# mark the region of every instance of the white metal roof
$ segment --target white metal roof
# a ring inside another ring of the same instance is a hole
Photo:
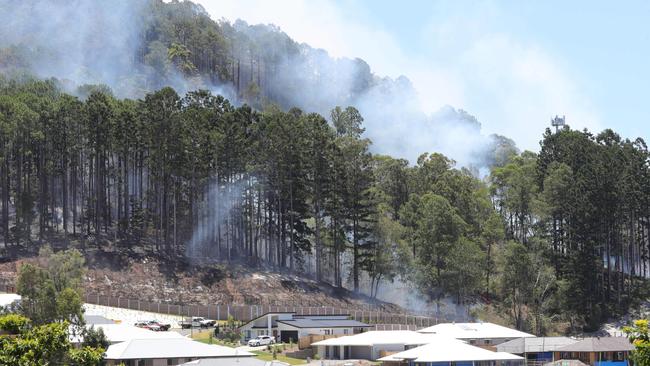
[[[529,353],[548,352],[553,351],[559,348],[576,343],[580,340],[566,337],[538,337],[532,338],[528,337],[526,338],[520,338],[499,344],[496,347],[498,351],[507,352],[517,354]]]
[[[106,337],[110,343],[115,343],[128,341],[134,339],[187,339],[176,331],[153,331],[146,329],[124,324],[97,324],[93,325],[96,330],[101,328],[106,336]],[[81,336],[71,338],[71,342],[78,343],[82,341]],[[88,329],[91,325],[87,325]]]
[[[251,357],[239,358],[241,357],[233,358],[210,358],[200,359],[188,362],[181,364],[181,366],[291,366],[287,363],[278,361],[277,360],[267,361],[260,360],[256,358]]]
[[[455,339],[434,334],[424,334],[413,331],[401,330],[395,331],[370,331],[361,333],[354,335],[332,338],[313,343],[312,346],[370,346],[384,344],[419,345],[426,344],[433,342],[446,342],[463,343]]]
[[[513,360],[520,360],[524,358],[504,352],[494,352],[460,342],[454,342],[440,343],[436,342],[414,348],[378,359],[381,361],[398,361],[407,360],[419,363],[430,362],[478,361]]]
[[[170,338],[166,339],[135,339],[111,345],[106,352],[105,359],[112,360],[146,359],[187,358],[205,358],[228,357],[250,357],[254,354],[244,351],[238,350],[228,347],[216,345],[210,345],[184,338]]]
[[[458,339],[485,339],[508,338],[515,338],[534,337],[534,335],[491,323],[443,323],[419,330],[420,333],[432,333],[452,337]]]
[[[21,296],[17,294],[5,293],[1,293],[0,296],[0,307],[4,307],[12,304],[13,302],[21,300]]]

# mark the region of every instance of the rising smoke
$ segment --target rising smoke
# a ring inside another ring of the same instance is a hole
[[[23,70],[42,78],[58,78],[67,92],[74,92],[82,84],[107,84],[117,97],[141,97],[147,92],[169,85],[181,93],[199,88],[211,89],[215,94],[222,94],[236,104],[241,103],[232,83],[214,83],[200,77],[187,78],[168,65],[167,46],[157,41],[143,45],[148,24],[147,8],[153,2],[146,0],[0,0],[0,74],[15,76]],[[484,135],[478,120],[466,112],[447,106],[433,114],[426,114],[421,107],[416,91],[406,76],[393,79],[380,77],[372,73],[369,65],[359,59],[333,59],[326,51],[296,44],[275,26],[251,26],[239,20],[232,26],[251,40],[266,59],[282,59],[270,74],[264,71],[260,87],[275,102],[286,108],[296,106],[307,112],[317,112],[327,117],[334,106],[356,106],[364,117],[365,135],[373,141],[373,152],[405,158],[414,163],[419,155],[426,152],[440,152],[457,161],[457,165],[482,169],[493,164],[495,152],[507,152],[514,147],[513,141],[501,137]],[[239,199],[242,187],[234,186],[225,187],[209,184],[195,223],[193,235],[186,247],[186,255],[191,261],[199,263],[216,258],[220,250],[214,245]],[[416,309],[429,309],[431,305],[423,300],[419,292],[405,283],[382,284],[381,299]],[[466,311],[446,301],[450,313],[460,320]],[[243,66],[241,79],[255,80],[252,61],[249,73]]]
[[[486,157],[494,150],[495,138],[482,134],[480,122],[464,111],[446,107],[431,115],[425,114],[420,106],[416,92],[407,77],[382,78],[371,73],[370,66],[360,59],[333,59],[325,51],[294,43],[279,28],[272,26],[250,26],[241,20],[232,24],[234,29],[247,37],[265,59],[284,59],[274,66],[275,72],[264,76],[261,86],[273,101],[287,108],[297,106],[307,112],[317,112],[327,117],[334,106],[355,105],[365,118],[366,136],[372,140],[374,152],[405,158],[413,163],[424,152],[440,152],[454,159],[461,166],[484,167],[490,163]],[[240,104],[231,84],[216,85],[200,77],[187,78],[168,66],[166,46],[156,41],[143,45],[148,24],[147,9],[152,3],[145,0],[71,0],[1,0],[0,5],[0,48],[4,49],[5,56],[37,76],[45,78],[56,77],[71,93],[81,84],[107,84],[118,97],[140,97],[148,91],[170,84],[180,93],[199,88],[208,88]],[[253,62],[248,75],[242,66],[242,80],[254,80]],[[196,11],[200,14],[203,8],[196,6]],[[292,45],[286,49],[278,49],[287,44]],[[0,66],[5,63],[0,57]],[[12,72],[4,68],[4,73]]]
[[[230,249],[227,241],[222,243],[218,239],[229,220],[233,217],[232,211],[240,201],[242,192],[242,184],[235,183],[224,185],[219,185],[215,180],[208,185],[205,197],[201,202],[192,236],[185,248],[186,257],[194,264],[207,263],[222,259],[218,257],[220,253],[228,253]],[[226,246],[223,251],[216,244],[218,242]]]

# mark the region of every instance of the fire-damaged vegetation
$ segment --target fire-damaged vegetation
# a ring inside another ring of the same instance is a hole
[[[106,266],[96,267],[90,264],[84,275],[83,287],[87,295],[109,296],[117,298],[176,304],[193,305],[219,304],[238,305],[251,305],[331,307],[346,309],[350,311],[371,309],[398,314],[407,311],[395,305],[375,300],[363,295],[304,278],[300,276],[263,271],[257,271],[241,265],[218,266],[223,276],[218,280],[211,278],[213,282],[209,284],[205,283],[205,278],[214,275],[215,266],[195,266],[184,271],[178,271],[172,276],[163,271],[167,264],[150,259],[129,260],[114,269]],[[39,257],[33,257],[7,263],[0,264],[0,285],[15,285],[19,269],[24,264],[38,264],[47,259]]]
[[[89,43],[89,51],[109,50],[115,57],[97,57],[69,68],[102,67],[111,59],[113,85],[117,94],[103,84],[72,87],[67,80],[34,80],[23,75],[21,66],[40,74],[37,66],[57,69],[55,64],[33,62],[46,47],[23,47],[24,36],[2,41],[0,69],[18,73],[20,77],[0,79],[0,233],[3,275],[11,283],[19,259],[36,255],[46,243],[56,250],[79,248],[90,267],[84,284],[92,293],[177,303],[306,304],[358,307],[390,291],[396,278],[417,288],[434,313],[442,314],[450,302],[467,313],[467,307],[482,302],[518,328],[540,334],[551,333],[561,321],[570,332],[593,327],[646,297],[650,255],[650,175],[648,150],[643,140],[626,140],[609,130],[596,134],[565,129],[542,136],[540,153],[518,152],[513,142],[501,137],[484,152],[484,180],[476,169],[455,167],[455,162],[442,154],[423,151],[417,162],[375,153],[364,129],[364,116],[352,105],[373,88],[392,91],[397,83],[412,91],[408,83],[377,78],[363,61],[320,58],[320,51],[298,44],[273,27],[211,21],[202,9],[188,2],[136,2],[148,12],[142,39],[127,50],[104,46],[101,27]],[[15,27],[20,20],[40,19],[30,6],[14,0],[0,15],[12,14],[0,29]],[[388,113],[384,107],[406,104],[388,91],[366,110],[376,116]],[[180,95],[172,87],[180,79],[182,88],[220,84],[237,102],[201,89]],[[55,53],[67,71],[69,60],[59,46]],[[328,94],[327,85],[340,83],[349,87]],[[479,122],[464,111],[452,111],[477,126]],[[293,108],[297,99],[305,110]]]
[[[492,168],[489,178],[482,181],[441,154],[423,154],[414,166],[400,159],[370,153],[371,141],[363,138],[363,118],[354,107],[332,109],[329,122],[320,115],[293,109],[287,112],[272,106],[261,112],[247,106],[235,107],[223,98],[202,90],[180,97],[170,87],[148,95],[142,100],[117,99],[105,90],[93,90],[85,101],[58,91],[55,80],[24,83],[3,82],[0,102],[3,153],[0,167],[3,252],[7,256],[35,253],[45,241],[57,248],[77,247],[88,253],[91,266],[87,283],[96,293],[194,303],[261,303],[303,295],[319,302],[348,301],[345,285],[376,297],[380,284],[398,278],[416,285],[434,304],[437,312],[447,299],[466,306],[481,298],[491,302],[519,328],[546,334],[554,321],[565,321],[572,330],[594,325],[645,296],[649,241],[647,233],[648,154],[642,141],[627,141],[608,130],[596,136],[568,129],[544,135],[540,154],[513,154]],[[251,267],[288,273],[282,274],[248,272]],[[240,264],[225,268],[210,263]],[[302,281],[295,275],[315,278]]]

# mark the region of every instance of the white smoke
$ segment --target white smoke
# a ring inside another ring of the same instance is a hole
[[[229,249],[227,240],[220,240],[226,238],[226,225],[233,215],[233,210],[241,201],[242,185],[237,183],[222,185],[218,185],[214,180],[206,189],[205,197],[201,200],[192,237],[185,247],[186,257],[195,263],[206,263],[227,258]],[[221,248],[217,245],[221,241]]]

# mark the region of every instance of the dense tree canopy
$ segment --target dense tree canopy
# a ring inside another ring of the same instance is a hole
[[[496,164],[484,180],[467,169],[456,169],[452,160],[438,153],[424,153],[412,167],[406,160],[372,154],[372,142],[364,138],[363,117],[354,107],[333,107],[329,121],[318,114],[270,106],[262,110],[232,104],[225,98],[200,90],[181,95],[166,87],[137,100],[115,98],[105,87],[85,86],[78,91],[81,98],[60,92],[56,80],[23,82],[3,81],[0,86],[0,198],[2,253],[10,257],[35,252],[46,242],[58,250],[73,247],[201,263],[205,261],[239,262],[307,275],[334,284],[377,295],[382,281],[402,280],[414,284],[436,304],[436,311],[443,313],[447,301],[466,306],[481,300],[492,303],[519,328],[546,334],[552,322],[566,321],[577,329],[595,325],[609,315],[621,311],[645,294],[645,279],[648,274],[648,152],[642,140],[628,141],[608,130],[596,136],[568,129],[543,135],[540,154],[525,152],[520,155],[495,151]],[[24,267],[20,276],[39,286],[20,286],[27,298],[50,297],[49,309],[35,309],[30,315],[37,324],[62,318],[56,314],[75,312],[63,304],[74,304],[80,258],[54,256],[44,269]],[[187,54],[180,48],[175,56],[180,63]]]

